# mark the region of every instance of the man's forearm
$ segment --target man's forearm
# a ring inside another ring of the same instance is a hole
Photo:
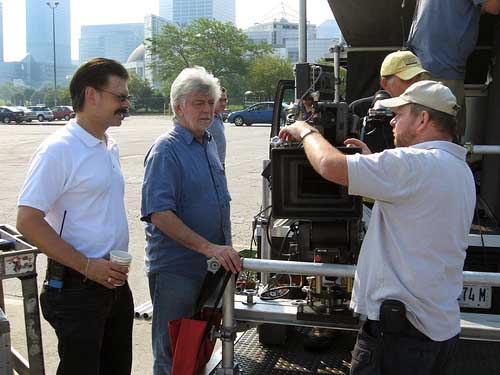
[[[495,15],[498,15],[500,12],[500,0],[485,0],[483,4],[482,5],[482,10],[487,13]]]
[[[84,274],[87,263],[87,258],[62,239],[46,221],[42,212],[30,207],[22,206],[18,208],[17,222],[16,226],[19,231],[28,241],[34,245],[49,257],[62,264]]]
[[[184,224],[180,218],[171,211],[156,212],[152,214],[151,221],[159,230],[169,237],[183,246],[210,257],[213,255],[211,251],[211,243]]]
[[[303,142],[306,154],[309,161],[318,174],[319,174],[324,178],[333,182],[344,185],[348,185],[348,179],[347,160],[344,154],[334,147],[318,133],[313,133],[304,138]]]

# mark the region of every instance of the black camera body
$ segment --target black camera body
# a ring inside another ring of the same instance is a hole
[[[361,133],[360,139],[365,142],[372,152],[380,152],[386,149],[390,149],[395,147],[392,127],[390,123],[394,116],[394,114],[390,109],[380,106],[377,108],[370,108],[366,117],[363,118],[363,127]]]

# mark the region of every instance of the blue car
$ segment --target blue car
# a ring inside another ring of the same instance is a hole
[[[274,102],[261,102],[253,105],[243,110],[230,113],[227,120],[229,123],[233,123],[237,126],[241,126],[245,124],[249,126],[255,123],[265,123],[269,124],[272,123],[273,109]],[[282,118],[284,119],[286,114],[282,110]],[[286,104],[283,104],[283,109],[286,109]]]

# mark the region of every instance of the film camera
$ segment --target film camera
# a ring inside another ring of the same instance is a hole
[[[356,264],[362,235],[362,198],[348,195],[347,187],[327,181],[314,170],[307,159],[301,142],[284,143],[276,140],[282,122],[279,117],[281,104],[284,100],[287,92],[294,91],[295,112],[288,117],[288,122],[306,117],[303,112],[307,107],[307,121],[313,126],[331,143],[346,154],[360,152],[358,148],[344,147],[343,141],[350,137],[360,137],[360,124],[352,114],[347,103],[335,101],[335,75],[333,66],[312,64],[296,64],[295,69],[295,81],[280,81],[275,99],[274,115],[271,133],[270,163],[263,173],[270,183],[272,202],[272,209],[267,225],[266,236],[261,236],[261,241],[268,241],[271,248],[271,258],[315,262],[345,264]],[[297,279],[289,277],[289,284],[284,286],[276,282],[268,287],[267,294],[273,288],[286,288],[297,291],[289,294],[291,298],[304,298],[305,302],[298,305],[297,318],[301,320],[319,321],[335,319],[335,323],[344,322],[348,325],[356,321],[348,309],[348,304],[352,287],[352,279],[309,277]],[[309,102],[302,106],[304,100]]]
[[[391,110],[380,105],[380,100],[386,99],[391,97],[389,93],[383,90],[379,90],[373,97],[372,106],[368,109],[368,113],[362,120],[362,126],[360,134],[360,139],[366,143],[372,152],[380,152],[386,149],[394,148],[394,142],[392,129],[390,122],[394,116],[394,114]]]

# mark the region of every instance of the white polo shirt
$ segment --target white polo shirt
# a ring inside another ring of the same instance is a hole
[[[475,207],[475,186],[472,174],[465,161],[466,151],[463,147],[445,141],[435,141],[417,144],[411,147],[398,148],[370,155],[347,155],[350,194],[366,196],[376,200],[370,220],[369,227],[363,242],[358,262],[351,303],[351,308],[373,320],[378,320],[380,304],[386,299],[399,300],[406,304],[408,320],[419,330],[435,341],[447,340],[460,332],[460,314],[457,299],[461,293],[463,284],[462,271],[468,245],[468,235]]]
[[[87,132],[73,120],[63,128],[50,135],[36,150],[31,160],[26,179],[20,193],[18,206],[28,206],[41,210],[46,214],[45,219],[56,232],[60,233],[64,212],[66,212],[62,238],[87,257],[98,258],[106,255],[112,250],[128,251],[128,227],[124,202],[124,181],[120,167],[118,145],[107,135],[107,144]]]

